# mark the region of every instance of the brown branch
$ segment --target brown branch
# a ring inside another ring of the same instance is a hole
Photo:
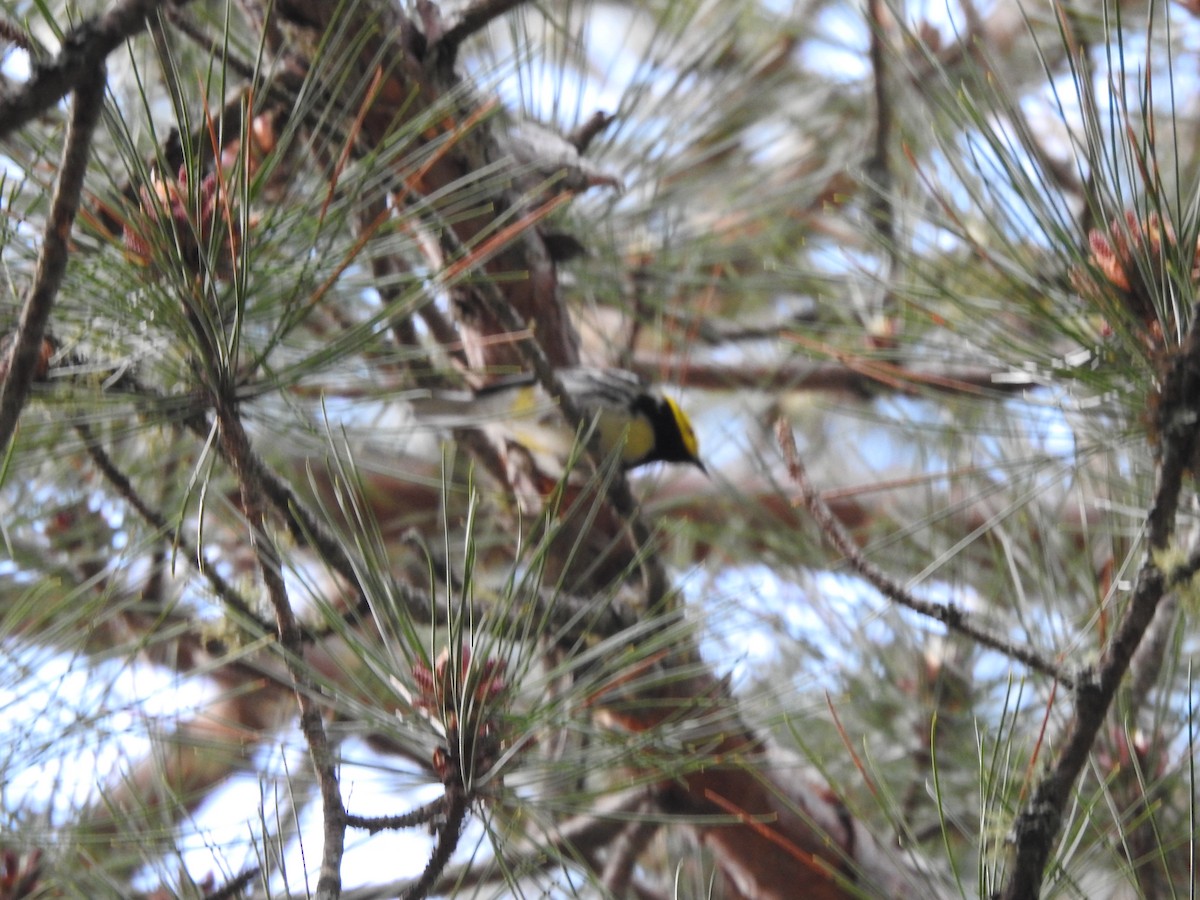
[[[828,790],[777,770],[762,738],[744,724],[725,686],[706,671],[685,680],[673,681],[639,704],[636,717],[626,718],[626,726],[635,731],[666,726],[693,767],[662,781],[661,805],[667,813],[689,820],[728,878],[753,897],[804,897],[810,900],[844,900],[853,894],[846,886],[855,868],[854,842],[859,836],[846,826],[844,810]],[[736,805],[737,813],[730,815],[730,804]]]
[[[602,111],[596,111],[591,117],[579,125],[566,136],[567,141],[571,144],[582,154],[586,152],[592,141],[614,121],[617,117]]]
[[[629,369],[647,378],[660,378],[664,372],[677,374],[677,381],[690,387],[717,390],[756,389],[773,393],[782,392],[844,391],[869,396],[885,388],[898,393],[916,395],[927,392],[1003,397],[1037,388],[1040,382],[1030,373],[982,366],[935,366],[908,367],[871,359],[846,357],[836,362],[790,361],[768,366],[736,365],[697,362],[689,358],[657,354],[636,356],[629,365]]]
[[[59,53],[54,59],[35,66],[31,76],[20,88],[0,97],[0,139],[5,137],[57,103],[72,90],[78,89],[102,95],[103,79],[96,77],[106,57],[124,42],[146,28],[148,17],[154,13],[163,0],[124,0],[101,15],[82,23],[64,35]]]
[[[64,150],[32,286],[25,300],[14,341],[6,359],[0,359],[0,455],[8,448],[39,364],[51,311],[63,280],[69,255],[69,238],[78,208],[90,153],[91,137],[102,111],[106,81],[102,63],[96,62],[88,68],[87,75],[74,97]],[[0,122],[8,123],[0,100]]]
[[[429,861],[420,877],[399,894],[401,900],[421,900],[429,895],[431,888],[445,869],[461,837],[464,823],[469,807],[469,799],[461,783],[451,782],[447,787],[443,800],[445,818],[438,830],[435,845]]]
[[[493,21],[520,5],[524,0],[476,0],[464,8],[453,23],[444,29],[436,42],[439,47],[444,48],[453,55],[464,40],[483,29]]]
[[[826,537],[860,575],[891,601],[935,620],[982,645],[1002,653],[1055,680],[1071,689],[1077,686],[1074,677],[1065,673],[1054,663],[1032,650],[1019,646],[974,624],[965,610],[952,603],[943,604],[919,599],[903,588],[865,558],[855,542],[813,486],[799,457],[790,426],[781,418],[776,425],[776,435],[791,477],[800,490],[801,498]]]
[[[745,365],[697,362],[692,358],[667,354],[642,354],[629,361],[626,368],[652,382],[661,382],[664,378],[688,387],[713,391],[760,390],[766,393],[840,391],[866,397],[887,392],[913,396],[935,393],[1000,399],[1038,389],[1042,382],[1031,373],[983,366],[949,366],[925,365],[914,367],[864,360],[828,363],[788,361],[773,365]],[[322,386],[295,386],[293,393],[300,396],[352,399],[376,396],[378,386]],[[454,352],[454,332],[449,331],[444,345],[448,352]],[[511,336],[513,341],[529,337],[527,328]],[[390,387],[402,390],[406,385],[398,382]]]
[[[4,40],[35,57],[42,55],[43,51],[38,41],[22,26],[3,17],[0,17],[0,40]]]
[[[349,827],[365,830],[372,835],[384,830],[393,830],[411,828],[426,824],[446,812],[446,799],[441,797],[407,813],[397,815],[377,817],[364,817],[352,814],[346,814],[346,822]]]
[[[236,900],[246,895],[246,889],[253,880],[262,872],[258,866],[251,866],[244,871],[227,882],[219,888],[204,895],[203,900]]]
[[[266,531],[264,466],[254,453],[231,394],[219,391],[213,396],[222,446],[238,482],[242,508],[267,594],[276,616],[278,637],[292,683],[300,715],[300,726],[308,747],[322,800],[323,846],[316,896],[322,900],[334,900],[341,892],[340,868],[345,843],[346,813],[341,797],[337,763],[324,727],[321,708],[316,699],[321,696],[320,687],[303,664],[303,638],[301,628],[290,603],[277,550]]]
[[[380,92],[363,122],[362,145],[372,148],[387,140],[406,122],[424,122],[424,116],[432,111],[439,126],[424,133],[427,143],[454,136],[459,124],[471,122],[481,105],[463,93],[451,52],[433,52],[446,34],[431,3],[417,4],[416,14],[426,20],[424,35],[398,5],[373,8],[379,22],[361,42],[356,39],[344,48],[363,85],[381,60],[388,60]],[[537,322],[541,342],[556,365],[571,365],[578,360],[578,339],[562,305],[554,263],[536,230],[529,230],[485,265],[488,275],[521,276],[504,280],[504,291],[510,303],[528,320]],[[463,134],[456,153],[439,157],[431,169],[423,171],[417,183],[401,176],[408,194],[402,198],[420,208],[423,196],[436,197],[461,185],[481,163],[501,161],[505,153],[489,127],[480,127]],[[525,200],[501,185],[487,202],[473,203],[471,213],[454,216],[450,224],[459,245],[473,247],[505,217],[520,217]],[[335,19],[338,7],[312,0],[290,0],[272,6],[272,15],[282,23],[290,22],[306,30],[324,31]],[[463,334],[471,364],[477,367],[514,363],[513,354],[494,345],[486,351],[471,341],[478,329]],[[464,290],[464,317],[474,315],[468,291]],[[501,330],[485,320],[479,324],[490,336]],[[345,109],[358,109],[358,101],[347,97]],[[329,34],[335,42],[342,39],[339,28]],[[326,53],[338,53],[337,44],[325,47]],[[439,260],[430,263],[443,269]]]
[[[1159,397],[1158,427],[1162,449],[1155,495],[1147,517],[1147,552],[1125,612],[1094,670],[1078,684],[1075,692],[1076,706],[1053,765],[1034,790],[1030,802],[1014,822],[1012,868],[1001,895],[1004,900],[1025,900],[1039,895],[1047,864],[1061,827],[1063,814],[1124,676],[1165,594],[1176,582],[1159,568],[1153,556],[1168,547],[1175,533],[1177,511],[1184,474],[1192,465],[1200,439],[1196,422],[1200,419],[1200,317],[1194,316],[1186,340],[1174,358]]]

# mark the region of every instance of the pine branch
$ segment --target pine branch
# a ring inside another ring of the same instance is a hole
[[[1169,547],[1175,533],[1177,511],[1185,474],[1194,465],[1200,434],[1200,315],[1194,310],[1187,339],[1174,358],[1161,390],[1158,418],[1163,441],[1155,495],[1147,517],[1147,552],[1122,619],[1096,667],[1080,678],[1075,690],[1075,711],[1061,742],[1056,759],[1034,789],[1029,803],[1014,822],[1012,868],[1001,894],[1002,900],[1025,900],[1039,895],[1046,868],[1075,785],[1093,747],[1128,668],[1167,591],[1195,571],[1186,566],[1179,574],[1162,572],[1154,556]],[[1195,558],[1200,548],[1191,548],[1190,555]]]
[[[290,674],[300,715],[300,726],[308,746],[322,800],[323,843],[320,872],[315,895],[318,900],[336,900],[341,890],[341,866],[347,825],[345,808],[341,798],[337,762],[324,726],[322,708],[315,699],[321,695],[319,686],[303,662],[303,634],[289,600],[278,551],[266,532],[266,491],[262,475],[264,467],[254,454],[237,410],[235,397],[218,391],[213,397],[223,447],[239,484],[242,509],[268,598],[275,611],[279,641]]]
[[[149,18],[165,0],[123,0],[101,15],[82,23],[64,35],[59,53],[54,59],[36,64],[30,79],[19,88],[0,97],[0,139],[4,138],[53,106],[74,89],[96,93],[102,97],[103,78],[98,76],[108,55],[147,27]]]
[[[446,797],[442,797],[404,814],[374,817],[366,817],[350,814],[345,817],[349,827],[366,830],[370,835],[385,830],[407,829],[427,824],[446,813]]]
[[[879,393],[918,395],[930,393],[1000,398],[1022,393],[1038,386],[1040,380],[1030,373],[999,366],[957,366],[920,363],[901,365],[885,360],[847,355],[835,362],[816,362],[805,359],[760,365],[706,362],[683,356],[639,354],[630,363],[629,368],[645,377],[658,378],[665,372],[673,374],[680,383],[691,387],[718,390],[752,389],[773,393],[786,391],[805,392],[848,392],[869,396]]]
[[[8,447],[39,364],[51,312],[64,277],[69,256],[69,239],[82,194],[87,165],[90,157],[92,135],[102,111],[106,84],[103,64],[98,62],[91,65],[74,96],[64,150],[32,286],[26,298],[19,320],[16,337],[6,358],[0,358],[0,457]],[[6,122],[6,114],[0,101],[0,122]]]

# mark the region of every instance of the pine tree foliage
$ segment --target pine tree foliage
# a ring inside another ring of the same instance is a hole
[[[740,0],[387,2],[117,0],[112,4],[4,0],[0,20],[0,640],[0,897],[996,897],[1167,898],[1195,894],[1196,469],[1200,390],[1196,49],[1197,3],[768,3]],[[590,425],[558,375],[576,365],[624,368],[660,384],[692,414],[706,468],[655,465],[626,473],[587,442]],[[563,478],[495,434],[503,422],[423,420],[421,403],[517,372],[530,372],[581,437]]]

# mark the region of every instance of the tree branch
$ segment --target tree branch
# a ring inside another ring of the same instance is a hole
[[[0,140],[51,107],[74,89],[95,91],[102,96],[103,78],[97,78],[97,73],[103,66],[105,58],[126,40],[142,31],[147,26],[147,19],[164,0],[124,0],[102,15],[82,23],[64,36],[58,56],[48,62],[35,64],[31,77],[18,89],[0,96]]]
[[[69,254],[69,239],[79,204],[90,154],[91,137],[101,113],[106,82],[102,63],[96,62],[87,71],[88,76],[75,94],[61,163],[32,286],[22,310],[16,334],[7,359],[0,360],[0,457],[8,447],[28,395],[39,361],[51,311],[64,277]],[[6,112],[0,102],[0,122],[7,124]],[[0,129],[1,138],[7,129]]]
[[[1001,367],[924,365],[911,367],[866,357],[846,357],[833,362],[802,361],[783,361],[776,365],[738,365],[714,362],[699,362],[685,357],[666,354],[642,354],[633,359],[628,368],[645,377],[658,378],[665,372],[676,373],[679,382],[690,387],[719,390],[753,389],[770,393],[781,392],[847,391],[867,396],[886,391],[914,395],[924,392],[1004,397],[1035,389],[1044,383],[1032,374]]]
[[[400,900],[421,900],[428,896],[431,888],[446,867],[461,838],[466,816],[469,809],[469,798],[460,782],[453,782],[446,785],[446,792],[443,799],[445,818],[438,829],[433,852],[421,875],[399,894]]]
[[[347,813],[346,822],[349,827],[365,830],[372,835],[384,830],[394,830],[411,828],[429,823],[446,812],[446,800],[444,796],[404,814],[376,817],[365,817]]]
[[[1200,317],[1194,309],[1191,327],[1164,380],[1159,401],[1158,428],[1163,446],[1155,495],[1147,518],[1148,548],[1129,603],[1095,670],[1076,686],[1076,707],[1053,765],[1034,790],[1029,803],[1014,822],[1012,869],[1001,895],[1004,900],[1025,900],[1039,895],[1047,863],[1060,831],[1064,811],[1131,661],[1164,596],[1174,582],[1155,562],[1155,554],[1167,548],[1174,536],[1179,499],[1185,472],[1193,465],[1200,437],[1197,425],[1200,420]]]
[[[320,688],[304,665],[302,631],[289,601],[277,549],[266,533],[264,467],[254,454],[232,397],[219,391],[214,396],[222,443],[239,485],[242,508],[267,594],[276,614],[278,638],[291,679],[300,714],[300,727],[308,746],[322,800],[323,846],[320,872],[316,893],[317,900],[336,900],[341,890],[341,867],[347,825],[345,808],[341,796],[336,760],[323,724],[321,709],[315,698],[320,696]]]

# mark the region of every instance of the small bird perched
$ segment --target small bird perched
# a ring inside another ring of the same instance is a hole
[[[677,403],[629,371],[580,367],[560,369],[556,373],[582,415],[594,423],[595,447],[602,456],[618,455],[625,471],[652,462],[685,462],[707,471],[699,457],[698,440],[689,418]],[[445,427],[485,427],[530,453],[544,471],[561,471],[576,446],[577,436],[533,374],[520,374],[501,378],[476,391],[444,391],[411,400],[414,415],[421,423]]]

